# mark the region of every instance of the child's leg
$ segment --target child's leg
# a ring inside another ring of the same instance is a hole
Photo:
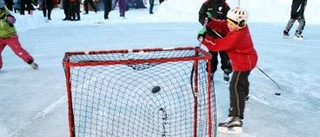
[[[245,105],[245,99],[246,95],[249,91],[249,84],[248,77],[250,73],[250,71],[234,71],[230,84],[229,91],[230,89],[230,103],[229,116],[238,117],[242,119],[244,118],[244,114],[243,116]]]
[[[22,47],[20,42],[19,41],[17,36],[13,36],[11,37],[7,39],[6,38],[6,42],[7,42],[9,47],[13,50],[15,54],[25,61],[25,62],[29,64],[33,63],[34,60],[32,56],[23,48]]]
[[[0,69],[1,69],[3,64],[2,59],[2,52],[4,49],[6,45],[7,44],[2,44],[1,42],[0,47]]]

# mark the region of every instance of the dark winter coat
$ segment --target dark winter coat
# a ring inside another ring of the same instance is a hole
[[[42,5],[41,3],[42,9],[47,10],[52,10],[54,8],[53,1],[54,0],[42,0]]]
[[[305,7],[307,3],[307,0],[294,0],[292,1],[291,10],[291,18],[293,19],[297,19],[299,17],[303,17],[304,15]]]
[[[205,18],[207,17],[206,12],[210,12],[211,13],[213,18],[218,19],[226,19],[226,17],[227,13],[230,9],[229,5],[224,1],[226,0],[208,0],[204,2],[199,11],[199,21],[203,26]]]
[[[217,39],[206,35],[202,41],[202,44],[206,46],[210,51],[225,51],[228,55],[232,63],[232,67],[234,71],[247,71],[251,70],[256,66],[258,57],[253,45],[253,43],[249,30],[248,26],[245,27],[241,29],[233,31],[230,31],[227,24],[228,24],[226,20],[213,20],[207,24],[208,27],[214,29],[221,34],[227,35],[225,37]]]
[[[212,14],[212,18],[221,20],[226,18],[227,13],[230,9],[229,5],[224,1],[226,0],[206,0],[202,5],[199,11],[199,21],[203,26],[204,24],[205,19],[207,16],[207,14],[205,13],[210,12]],[[209,30],[208,29],[208,34],[213,37],[219,38],[220,37],[213,32],[214,31]]]

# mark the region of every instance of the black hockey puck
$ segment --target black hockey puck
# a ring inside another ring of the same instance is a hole
[[[160,86],[154,86],[152,89],[152,93],[157,93],[161,90]]]
[[[275,95],[280,96],[282,94],[280,92],[276,92]]]

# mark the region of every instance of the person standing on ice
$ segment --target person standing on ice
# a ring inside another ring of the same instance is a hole
[[[258,57],[256,50],[255,50],[249,29],[247,25],[248,13],[244,8],[237,7],[227,12],[227,20],[219,20],[213,19],[207,24],[207,29],[206,29],[200,29],[198,33],[198,40],[211,51],[225,51],[230,58],[233,70],[234,70],[230,83],[229,89],[230,93],[230,99],[229,118],[225,122],[219,123],[218,128],[230,129],[236,127],[242,130],[242,119],[244,118],[245,100],[246,97],[249,92],[249,83],[248,78],[250,73],[252,69],[254,69],[257,63]],[[207,33],[208,28],[226,37],[218,38],[218,39],[213,37]]]
[[[301,39],[303,39],[302,33],[304,29],[306,21],[305,22],[304,14],[305,8],[307,4],[307,0],[292,0],[291,11],[290,18],[288,22],[284,31],[283,30],[283,35],[284,37],[288,37],[289,36],[289,32],[295,22],[298,21],[299,25],[294,35],[294,38]]]
[[[103,0],[104,10],[104,19],[107,20],[109,19],[109,14],[112,9],[112,1],[110,0]]]
[[[69,20],[74,21],[79,21],[81,20],[80,13],[80,0],[69,0],[70,2],[70,17],[71,19]]]
[[[14,25],[14,24],[16,20],[13,15],[10,14],[9,10],[6,9],[5,5],[3,0],[0,0],[0,69],[2,68],[3,64],[2,58],[1,54],[4,49],[7,45],[13,50],[15,54],[25,61],[27,63],[34,69],[38,69],[38,65],[34,62],[34,58],[23,48],[22,47],[18,39],[17,33],[15,28]]]
[[[154,2],[154,0],[149,0],[149,13],[152,14],[153,14]],[[165,0],[159,0],[159,4],[160,4]]]
[[[203,26],[206,18],[207,18],[209,23],[213,18],[216,19],[220,19],[218,20],[226,19],[226,17],[227,13],[230,9],[229,5],[224,1],[226,0],[206,0],[202,5],[199,11],[199,21]],[[223,70],[224,74],[224,79],[225,81],[229,81],[229,74],[233,72],[232,71],[231,63],[228,56],[225,51],[220,51],[218,52],[214,51],[210,51],[211,55],[212,55],[211,64],[211,70],[213,71],[209,72],[213,74],[216,72],[218,64],[218,55],[220,56],[221,60],[221,69]],[[224,35],[218,35],[214,32],[209,29],[207,33],[209,35],[212,37],[217,38],[224,37]]]
[[[149,0],[149,14],[153,14],[154,0]]]
[[[42,3],[42,7],[43,15],[46,19],[47,17],[46,21],[51,20],[51,14],[54,7],[52,0],[43,0]]]
[[[84,0],[83,4],[84,10],[85,11],[84,15],[89,14],[89,5],[90,3],[90,7],[95,11],[93,12],[97,13],[97,9],[96,6],[95,6],[93,1],[91,0]]]
[[[124,19],[125,17],[125,13],[127,9],[126,2],[126,0],[118,0],[119,2],[118,1],[120,15],[121,16],[119,17]]]

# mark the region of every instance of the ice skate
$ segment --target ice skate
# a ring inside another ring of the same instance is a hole
[[[231,134],[238,134],[242,133],[242,123],[241,118],[237,117],[229,117],[226,121],[218,124],[218,131],[222,133]]]
[[[294,37],[292,37],[296,40],[303,40],[303,36],[301,34],[295,33]]]
[[[283,38],[288,38],[289,36],[289,32],[285,30],[283,32]]]
[[[225,72],[223,78],[225,82],[228,82],[230,79],[229,75],[226,73]]]

